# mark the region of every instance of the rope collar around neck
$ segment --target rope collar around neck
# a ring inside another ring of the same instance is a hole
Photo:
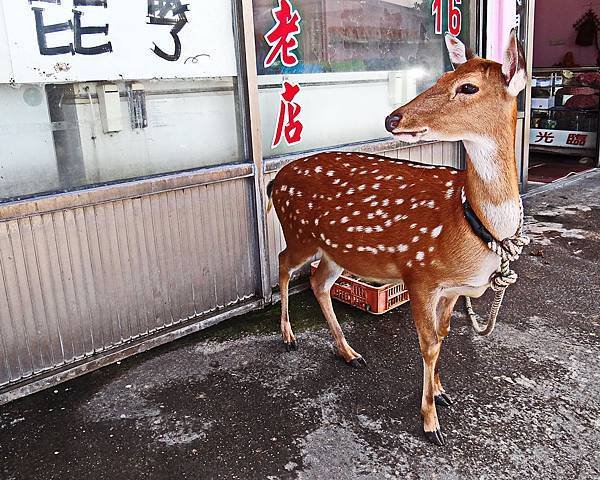
[[[477,216],[467,200],[464,187],[461,192],[462,204],[465,217],[473,232],[487,245],[489,249],[501,258],[500,266],[490,279],[491,288],[496,292],[486,326],[481,326],[473,309],[470,297],[464,297],[468,316],[476,333],[483,336],[491,334],[494,328],[499,310],[507,287],[515,283],[518,277],[516,273],[510,269],[510,262],[518,259],[524,247],[530,243],[530,239],[522,233],[524,220],[522,200],[519,196],[520,216],[518,230],[513,236],[500,241],[493,236]]]

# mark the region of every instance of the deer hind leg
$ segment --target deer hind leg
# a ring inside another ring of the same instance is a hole
[[[450,328],[450,322],[452,311],[459,296],[453,296],[451,297],[441,297],[438,302],[436,310],[437,320],[437,330],[439,338],[442,340],[448,335]],[[434,400],[437,406],[449,406],[453,404],[451,397],[446,393],[441,383],[439,369],[439,355],[434,370]]]
[[[440,353],[441,341],[436,330],[436,320],[435,293],[414,291],[411,289],[410,294],[412,311],[419,338],[420,349],[423,357],[423,386],[421,408],[425,436],[431,442],[438,445],[444,445],[445,441],[441,431],[434,400],[435,392],[435,367]]]
[[[321,260],[319,266],[311,278],[311,286],[322,310],[324,316],[328,324],[336,346],[338,353],[347,363],[356,368],[359,368],[367,364],[360,354],[353,350],[347,342],[339,324],[333,309],[330,291],[334,283],[342,272],[343,268],[339,266],[324,254]]]
[[[284,344],[287,351],[296,350],[298,348],[296,339],[291,327],[288,310],[289,284],[290,278],[293,272],[303,265],[317,251],[311,252],[301,249],[291,249],[288,247],[279,254],[279,282],[281,301],[281,315],[280,326]]]

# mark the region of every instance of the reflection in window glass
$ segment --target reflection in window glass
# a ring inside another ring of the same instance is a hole
[[[0,162],[0,198],[6,199],[59,190],[71,190],[85,186],[239,161],[243,159],[238,133],[239,118],[233,78],[132,82],[109,83],[110,91],[101,83],[51,84],[44,86],[24,85],[17,89],[6,85],[0,85],[0,97],[4,113],[0,119],[0,141],[4,146]]]
[[[441,32],[446,32],[450,21],[454,31],[468,43],[469,33],[469,1],[445,0],[254,0],[256,46],[265,157],[388,137],[383,125],[384,117],[395,107],[410,100],[433,83],[449,66]],[[282,95],[284,80],[300,87],[292,102],[299,107],[297,118],[302,124],[302,139],[297,143],[282,141],[275,147],[278,127],[288,124],[289,109]],[[293,31],[294,22],[286,27],[285,14],[297,14],[300,19],[297,23],[300,31],[287,37],[297,40],[297,47],[291,50],[298,62],[292,65],[279,54],[273,63],[273,32],[283,33]],[[437,16],[432,13],[438,4],[442,6]]]

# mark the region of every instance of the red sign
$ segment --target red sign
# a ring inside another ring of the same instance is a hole
[[[298,117],[301,112],[301,107],[298,103],[294,102],[295,97],[300,91],[300,86],[286,81],[283,84],[283,90],[281,93],[281,99],[277,124],[275,133],[272,144],[272,148],[278,147],[283,137],[288,145],[296,144],[301,141],[301,137],[303,126]]]
[[[289,0],[279,0],[279,7],[272,9],[272,14],[276,23],[270,31],[265,35],[265,39],[271,48],[264,62],[264,67],[269,68],[279,56],[283,65],[287,67],[291,67],[298,64],[298,59],[293,50],[297,49],[298,45],[298,40],[294,37],[301,32],[300,25],[301,18],[297,10],[295,10]]]
[[[566,143],[568,145],[581,146],[585,146],[587,141],[587,135],[583,134],[569,134],[567,138]]]
[[[459,7],[462,3],[462,0],[446,0],[447,10],[447,19],[448,31],[452,36],[457,36],[461,33],[462,27],[462,15]],[[432,14],[435,18],[435,34],[442,34],[443,24],[443,0],[433,0],[432,5]]]

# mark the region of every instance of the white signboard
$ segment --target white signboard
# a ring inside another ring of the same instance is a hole
[[[585,149],[594,149],[596,146],[596,132],[567,131],[561,130],[531,129],[530,134],[530,145],[535,145],[551,147],[561,147]]]
[[[8,50],[0,48],[0,83],[23,83],[166,78],[178,78],[232,76],[236,74],[235,52],[232,25],[232,0],[0,0],[0,44],[8,44]]]

